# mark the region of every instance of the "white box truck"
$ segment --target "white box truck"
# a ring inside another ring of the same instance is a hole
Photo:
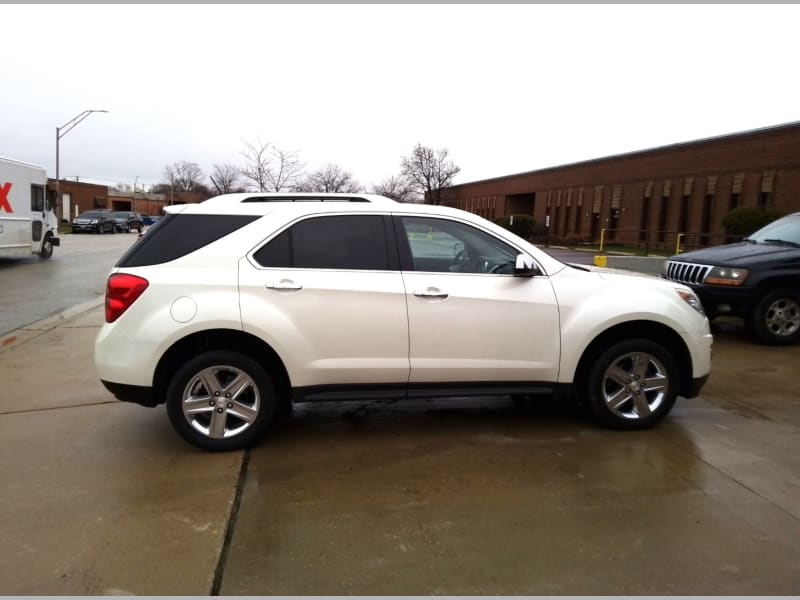
[[[0,257],[19,257],[37,254],[44,259],[51,258],[54,246],[60,246],[57,230],[54,196],[48,193],[46,171],[42,167],[6,158],[0,157]]]

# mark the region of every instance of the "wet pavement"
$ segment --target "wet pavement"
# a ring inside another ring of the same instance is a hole
[[[644,432],[615,432],[596,427],[572,411],[548,401],[514,402],[506,397],[426,401],[301,404],[252,451],[210,455],[186,445],[171,431],[164,411],[117,403],[97,383],[91,363],[91,344],[102,316],[98,309],[0,352],[0,374],[8,391],[0,400],[0,500],[6,509],[0,519],[0,579],[3,593],[16,594],[377,594],[799,594],[800,586],[800,401],[796,388],[800,348],[768,348],[751,343],[735,323],[717,325],[712,375],[700,399],[682,400],[659,427]]]

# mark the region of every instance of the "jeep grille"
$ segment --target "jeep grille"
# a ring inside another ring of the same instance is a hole
[[[666,278],[670,280],[686,284],[702,284],[712,267],[711,266],[689,263],[675,261],[669,260],[667,266]]]

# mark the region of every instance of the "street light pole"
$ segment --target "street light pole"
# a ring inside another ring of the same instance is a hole
[[[64,136],[92,113],[96,112],[107,113],[107,110],[97,109],[90,109],[82,112],[72,119],[60,127],[56,127],[56,212],[61,206],[60,181],[60,150],[59,146],[60,139]]]

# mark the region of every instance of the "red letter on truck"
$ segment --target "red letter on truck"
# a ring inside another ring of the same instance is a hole
[[[13,213],[8,199],[8,195],[13,183],[7,182],[0,187],[0,211],[4,210],[9,213]]]

